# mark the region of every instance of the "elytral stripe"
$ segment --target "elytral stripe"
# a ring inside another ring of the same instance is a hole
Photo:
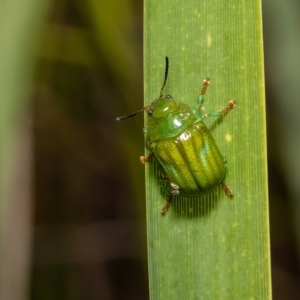
[[[155,154],[155,155],[165,171],[166,171],[169,181],[176,184],[183,190],[190,190],[195,191],[199,189],[199,188],[195,179],[190,171],[188,164],[185,159],[182,155],[182,150],[179,149],[177,140],[171,139],[164,139],[156,142],[156,149],[151,149]]]
[[[216,185],[216,182],[221,181],[223,177],[224,162],[219,150],[212,137],[203,123],[201,124],[198,123],[190,127],[186,130],[180,135],[180,140],[183,148],[183,152],[186,156],[186,160],[190,162],[190,169],[199,186],[203,190],[208,190]]]
[[[205,143],[201,133],[195,132],[194,128],[190,127],[181,134],[180,137],[182,152],[185,153],[186,161],[190,162],[190,171],[193,176],[197,182],[200,189],[205,190],[209,184],[209,177],[205,169],[207,168],[206,155],[199,155],[202,149],[204,149]]]

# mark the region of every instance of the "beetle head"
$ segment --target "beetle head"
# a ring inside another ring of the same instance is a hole
[[[168,57],[166,57],[166,65],[164,82],[160,91],[160,96],[152,102],[150,106],[146,106],[142,108],[142,109],[138,111],[125,116],[118,117],[117,119],[118,121],[123,120],[129,119],[142,112],[145,111],[147,112],[149,116],[151,116],[155,118],[160,118],[165,116],[171,112],[177,109],[177,105],[175,101],[173,99],[171,95],[168,95],[164,96],[163,94],[163,90],[167,80],[169,64]]]
[[[155,118],[160,118],[164,117],[170,113],[171,112],[177,109],[177,104],[173,99],[171,95],[167,95],[165,96],[161,95],[158,99],[154,100],[151,104],[151,109],[152,110],[148,111],[148,114]]]

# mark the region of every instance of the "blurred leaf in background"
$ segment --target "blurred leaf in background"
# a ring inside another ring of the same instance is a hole
[[[300,147],[299,122],[300,103],[299,99],[300,89],[299,81],[300,63],[299,55],[300,51],[300,36],[299,32],[300,24],[299,14],[300,10],[300,1],[294,1],[264,0],[263,5],[266,78],[266,98],[267,108],[268,150],[270,205],[271,237],[272,277],[273,295],[274,299],[299,299],[300,289],[299,255],[300,243],[300,182],[299,178],[300,166],[299,151]]]
[[[49,1],[42,0],[37,3],[33,0],[26,0],[21,2],[12,0],[13,1],[2,1],[0,7],[0,108],[0,232],[0,299],[23,299],[28,294],[29,284],[31,238],[32,234],[32,150],[31,114],[28,108],[29,94],[32,88],[32,76],[34,61],[34,54],[36,50]]]
[[[42,39],[36,75],[37,86],[34,104],[34,128],[36,159],[35,171],[36,177],[36,230],[33,261],[32,299],[144,299],[148,297],[145,241],[144,202],[144,170],[138,159],[143,150],[142,118],[126,126],[115,121],[117,116],[133,110],[142,105],[142,36],[141,1],[112,1],[105,3],[92,0],[88,1],[55,1]]]
[[[40,23],[32,22],[38,15],[34,8],[24,24],[16,23],[29,31],[33,25],[42,30],[41,36],[28,41],[40,45],[36,53],[35,83],[32,87],[32,126],[33,164],[28,166],[26,172],[33,170],[34,217],[26,225],[29,233],[33,225],[31,274],[26,274],[25,286],[31,281],[30,298],[35,299],[148,299],[145,235],[144,169],[138,158],[143,151],[143,118],[138,118],[126,126],[115,121],[116,117],[141,106],[143,102],[142,81],[142,1],[123,1],[116,0],[105,3],[97,1],[51,1],[49,8],[40,19]],[[14,44],[20,58],[26,48],[24,44],[29,33],[25,32],[24,36],[9,36],[13,41],[17,40],[19,44]],[[23,66],[12,51],[12,59],[20,70],[21,81],[32,76],[22,71]],[[7,224],[7,235],[12,237],[11,224]],[[16,215],[12,213],[9,222],[16,223]],[[3,78],[12,65],[7,63],[6,72],[2,72]],[[21,239],[16,248],[25,249]],[[25,299],[25,289],[18,299]],[[8,295],[13,288],[7,284]],[[24,88],[22,84],[19,92],[18,99]],[[18,91],[14,82],[11,89]],[[33,63],[31,59],[30,66],[32,75]],[[13,245],[9,243],[7,249],[11,249]],[[7,115],[10,122],[16,122]],[[24,109],[20,109],[20,114],[24,114]],[[3,277],[8,273],[3,269]],[[29,254],[26,258],[29,265]],[[45,25],[41,20],[46,19]]]

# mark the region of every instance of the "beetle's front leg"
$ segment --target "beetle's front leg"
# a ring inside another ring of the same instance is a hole
[[[231,109],[235,108],[236,104],[236,101],[235,100],[231,100],[225,108],[221,110],[221,113],[224,117]]]
[[[203,84],[201,89],[199,93],[198,102],[198,103],[197,107],[200,108],[203,104],[204,99],[203,95],[205,94],[207,88],[210,84],[209,78],[207,78],[203,80]]]
[[[230,100],[232,101],[229,101],[227,106],[221,110],[216,112],[211,112],[213,113],[206,114],[202,116],[204,118],[213,116],[214,117],[223,116],[227,115],[228,112],[234,108],[235,108],[236,104],[236,101],[234,100]]]

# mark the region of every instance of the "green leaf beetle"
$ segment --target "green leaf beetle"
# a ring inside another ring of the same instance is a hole
[[[169,67],[169,61],[167,56],[166,58],[165,78],[158,98],[154,100],[151,104],[134,113],[124,116],[118,117],[117,120],[123,120],[128,119],[144,111],[148,112],[148,122],[144,131],[147,136],[147,148],[149,152],[149,156],[141,156],[140,161],[144,164],[151,159],[156,160],[161,168],[166,185],[161,182],[161,187],[166,194],[167,201],[162,207],[161,212],[163,216],[169,209],[173,197],[177,195],[182,195],[188,197],[195,197],[204,195],[221,185],[227,196],[232,197],[233,194],[231,190],[224,182],[226,174],[227,164],[209,130],[206,126],[203,121],[206,117],[215,116],[215,117],[224,116],[236,106],[236,100],[231,100],[225,108],[219,111],[203,115],[201,109],[204,99],[204,95],[210,83],[209,78],[205,79],[199,93],[197,106],[193,108],[183,103],[176,103],[170,95],[163,96],[163,92],[167,79]]]

